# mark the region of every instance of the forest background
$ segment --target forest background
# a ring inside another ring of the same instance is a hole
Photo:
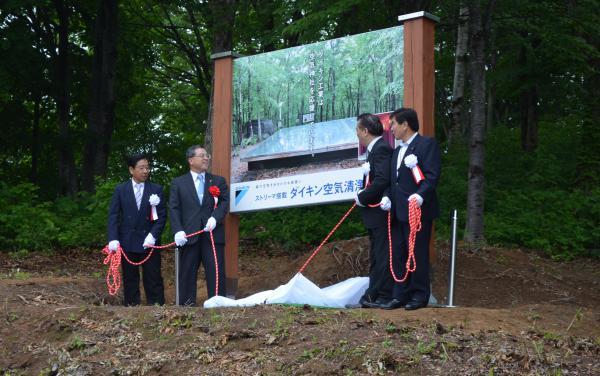
[[[190,144],[210,144],[211,54],[226,51],[249,55],[395,26],[398,15],[424,10],[441,18],[436,28],[436,77],[435,114],[436,136],[443,150],[443,171],[439,189],[442,217],[436,222],[437,239],[448,240],[451,209],[458,208],[460,236],[475,248],[485,244],[541,249],[557,259],[599,255],[600,184],[599,74],[600,4],[597,0],[483,1],[302,0],[294,1],[238,0],[190,1],[42,0],[6,0],[0,6],[0,116],[2,127],[0,157],[0,250],[25,258],[29,251],[58,252],[67,248],[88,248],[95,251],[107,242],[105,231],[108,204],[115,185],[129,177],[124,157],[133,152],[148,152],[153,158],[152,180],[168,188],[172,178],[186,171],[185,150]],[[241,253],[245,242],[303,252],[323,238],[349,206],[343,204],[260,212],[241,215]],[[355,212],[336,234],[336,238],[350,238],[367,234]],[[163,240],[172,238],[168,227]],[[350,94],[360,99],[360,90]]]

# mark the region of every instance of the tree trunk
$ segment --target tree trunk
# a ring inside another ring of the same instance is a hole
[[[471,112],[469,148],[468,192],[467,201],[467,218],[465,240],[472,243],[480,243],[484,241],[484,200],[485,196],[484,187],[485,134],[485,116],[486,112],[485,101],[486,96],[485,63],[486,30],[483,26],[483,18],[480,0],[473,0],[470,5],[469,13],[470,19],[470,44],[471,58],[470,62],[471,94]]]
[[[332,95],[331,100],[331,110],[332,112],[331,119],[335,119],[336,113],[335,109],[336,101],[336,77],[335,70],[332,70],[332,87],[331,91]]]
[[[385,110],[387,111],[396,109],[396,97],[394,92],[392,90],[392,93],[388,93],[387,98],[387,102],[388,100],[387,106]],[[394,80],[394,65],[390,63],[388,63],[386,72],[388,84],[392,84]]]
[[[117,13],[118,9],[117,0],[99,0],[96,22],[94,56],[92,72],[91,99],[88,117],[87,139],[84,152],[84,163],[82,183],[84,190],[91,192],[95,191],[95,176],[106,176],[108,157],[110,149],[110,143],[114,129],[115,109],[115,93],[114,86],[116,70]]]
[[[519,103],[520,111],[521,139],[521,144],[523,151],[530,152],[536,149],[538,144],[537,129],[537,108],[538,94],[537,85],[529,82],[533,81],[527,74],[523,74],[520,78],[520,82],[524,83],[531,83],[523,86],[524,86],[520,94],[520,99]],[[527,48],[521,47],[519,54],[519,64],[522,66],[527,66]]]
[[[467,60],[469,33],[469,7],[464,4],[462,4],[459,10],[455,63],[451,106],[452,118],[452,123],[447,142],[451,143],[463,134],[465,128],[463,122],[463,111],[465,84],[465,79],[467,67]]]
[[[31,168],[30,179],[33,184],[38,184],[38,176],[40,148],[39,128],[40,124],[41,112],[41,92],[39,92],[35,95],[34,102],[34,113],[32,125],[31,153],[32,159]]]
[[[496,91],[492,81],[487,83],[488,88],[487,93],[487,106],[486,125],[486,129],[488,130],[494,127],[496,119]],[[495,32],[492,30],[490,33],[490,38],[489,47],[490,52],[489,57],[489,66],[488,64],[489,71],[493,71],[496,69],[497,61],[497,56],[495,42]]]
[[[358,117],[360,114],[360,94],[362,89],[361,86],[361,82],[360,77],[359,75],[358,79],[356,97],[356,116]]]
[[[57,105],[58,128],[59,126],[58,141],[59,156],[58,166],[60,190],[61,195],[75,196],[78,188],[70,130],[69,122],[70,102],[70,97],[69,93],[71,77],[68,55],[69,15],[69,10],[63,0],[55,0],[54,2],[58,17],[58,52],[56,64],[56,73],[55,77],[56,93],[55,98]]]
[[[521,145],[523,150],[527,152],[532,152],[537,148],[538,144],[537,117],[537,104],[539,96],[538,94],[537,85],[533,84],[521,93],[520,105],[521,119]]]

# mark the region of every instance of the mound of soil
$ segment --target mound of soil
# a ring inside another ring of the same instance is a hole
[[[460,248],[458,255],[454,308],[429,308],[416,311],[359,309],[341,310],[275,306],[206,310],[199,308],[174,307],[173,256],[169,250],[163,253],[163,275],[165,279],[167,307],[120,307],[120,298],[107,295],[105,271],[99,251],[66,250],[51,256],[33,254],[21,260],[0,252],[0,373],[10,374],[261,374],[596,374],[600,368],[599,261],[586,259],[557,263],[537,253],[515,249],[488,248],[473,252]],[[309,255],[291,255],[278,250],[253,250],[246,245],[240,257],[239,297],[276,287],[289,281]],[[322,287],[358,275],[365,275],[368,267],[368,241],[364,237],[327,245],[311,263],[304,275]],[[448,244],[439,244],[433,275],[433,293],[441,304],[447,301]],[[198,297],[202,300],[206,295],[204,281],[198,280]]]

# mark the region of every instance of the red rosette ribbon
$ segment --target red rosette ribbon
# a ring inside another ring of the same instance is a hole
[[[218,203],[218,199],[220,195],[220,190],[218,186],[217,186],[214,185],[209,187],[209,192],[213,197],[215,202],[214,206],[216,209],[216,207]]]

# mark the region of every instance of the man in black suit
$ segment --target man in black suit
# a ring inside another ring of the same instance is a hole
[[[394,151],[391,162],[390,175],[391,185],[388,193],[391,198],[391,205],[385,204],[381,206],[383,210],[392,210],[392,237],[394,270],[397,277],[402,279],[405,274],[410,229],[409,224],[409,200],[415,199],[421,210],[421,229],[416,236],[414,251],[416,263],[416,270],[410,274],[404,283],[394,283],[393,299],[380,308],[392,309],[404,306],[406,310],[413,310],[427,306],[430,295],[429,260],[429,247],[433,220],[439,216],[439,209],[436,188],[441,172],[441,159],[439,147],[434,138],[418,135],[419,125],[417,114],[412,108],[400,108],[391,114],[391,130],[396,140],[400,140],[401,144]]]
[[[150,170],[148,158],[142,154],[136,154],[128,157],[127,163],[132,179],[120,184],[115,188],[109,208],[108,227],[109,250],[115,252],[120,245],[128,258],[133,262],[139,262],[147,256],[148,251],[145,246],[153,246],[158,243],[166,222],[166,209],[163,199],[163,187],[148,181]],[[154,251],[151,257],[142,265],[143,273],[143,282],[147,305],[164,304],[164,286],[161,274],[161,252]],[[123,256],[122,262],[124,293],[124,305],[140,305],[139,274],[139,267],[129,264]],[[156,219],[152,214],[152,208],[151,201],[155,206]]]
[[[380,304],[387,303],[391,298],[393,284],[389,268],[389,247],[387,225],[387,213],[376,207],[369,207],[370,204],[377,204],[382,200],[382,196],[389,186],[389,177],[390,161],[393,150],[382,137],[383,131],[383,126],[379,118],[373,114],[365,113],[358,116],[356,128],[357,136],[361,145],[367,148],[367,161],[364,165],[365,178],[363,182],[363,189],[357,193],[355,200],[360,209],[363,222],[368,231],[370,243],[370,254],[369,285],[359,302],[365,308],[373,307],[373,303]]]
[[[196,305],[197,274],[201,262],[204,266],[207,286],[208,297],[225,294],[225,277],[224,256],[225,234],[223,222],[228,211],[229,201],[228,187],[224,177],[207,173],[211,157],[204,148],[198,145],[194,145],[187,149],[186,156],[190,168],[190,172],[174,179],[171,185],[169,202],[171,226],[177,246],[181,248],[181,253],[179,269],[179,300],[176,304],[192,306]],[[216,285],[216,268],[209,231],[213,233],[218,263],[219,291],[215,293]],[[213,186],[218,188],[220,192],[215,208],[215,198],[211,195],[210,190]],[[186,235],[202,229],[206,231],[201,234],[186,239]]]

